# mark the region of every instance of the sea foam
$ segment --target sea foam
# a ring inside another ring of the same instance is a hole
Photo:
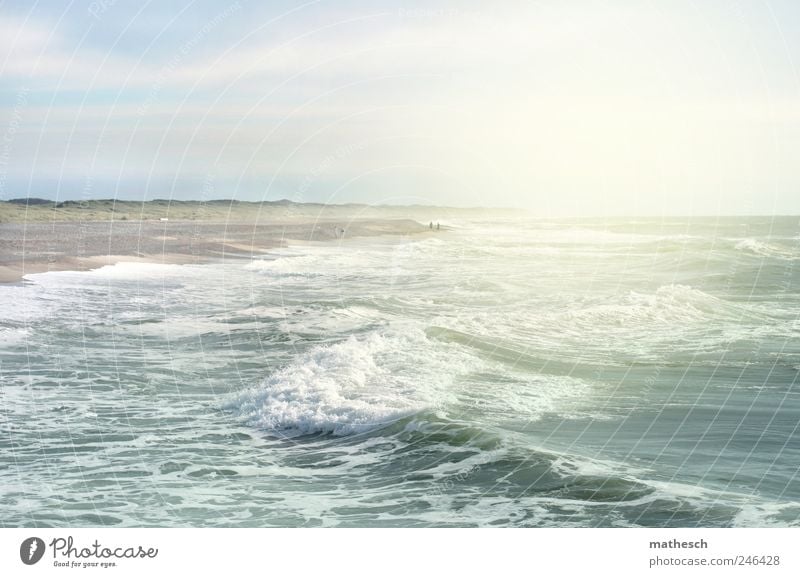
[[[746,238],[739,241],[735,246],[737,250],[749,252],[755,255],[770,258],[774,258],[784,260],[796,260],[800,257],[788,247],[784,247],[753,238]]]
[[[238,395],[227,407],[240,415],[248,424],[287,436],[321,433],[344,435],[376,428],[416,412],[444,406],[451,400],[448,385],[460,373],[476,363],[466,355],[428,341],[421,331],[409,329],[403,334],[392,332],[374,332],[362,337],[353,336],[336,344],[316,346],[296,358],[295,362],[274,372],[259,385]]]

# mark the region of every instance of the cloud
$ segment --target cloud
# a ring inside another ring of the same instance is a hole
[[[680,1],[668,8],[611,2],[600,5],[531,4],[461,10],[364,5],[330,10],[316,3],[259,16],[236,4],[211,7],[189,20],[177,12],[162,15],[137,51],[123,32],[98,39],[94,33],[116,15],[111,9],[99,20],[74,19],[56,27],[45,21],[5,18],[0,26],[6,110],[14,107],[13,87],[32,90],[20,118],[7,168],[10,176],[68,178],[147,179],[156,176],[176,183],[202,181],[207,171],[231,182],[256,183],[242,194],[262,194],[271,181],[292,191],[315,175],[303,192],[312,195],[349,183],[342,194],[365,199],[369,189],[391,189],[401,182],[437,191],[441,198],[453,198],[465,180],[481,191],[494,189],[499,203],[538,206],[543,198],[596,210],[591,191],[606,190],[602,206],[623,206],[633,198],[647,206],[657,206],[645,196],[662,190],[689,203],[698,190],[745,189],[758,179],[798,183],[783,165],[799,142],[796,95],[790,92],[791,60],[767,39],[762,53],[741,42],[742,22],[729,12],[701,12]],[[768,28],[749,31],[754,42],[768,35]],[[459,175],[445,185],[442,175]],[[178,31],[169,22],[182,22]]]

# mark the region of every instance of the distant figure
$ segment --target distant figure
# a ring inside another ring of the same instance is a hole
[[[437,221],[436,229],[437,231],[440,230],[440,225]]]
[[[433,229],[433,222],[431,221],[429,225],[429,227],[432,231]]]

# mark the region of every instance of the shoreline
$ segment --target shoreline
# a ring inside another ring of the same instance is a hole
[[[290,241],[322,242],[347,238],[392,235],[406,236],[429,233],[428,225],[407,219],[311,220],[299,221],[292,219],[258,223],[185,220],[153,221],[73,221],[10,223],[0,223],[0,284],[20,283],[25,275],[58,271],[84,271],[122,262],[144,262],[166,264],[201,264],[228,257],[251,257],[285,245]]]

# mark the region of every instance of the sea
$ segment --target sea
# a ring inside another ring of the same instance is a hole
[[[297,242],[274,250],[197,265],[122,263],[90,271],[29,274],[21,283],[0,286],[0,525],[6,527],[487,527],[752,527],[800,526],[800,217],[543,219],[488,218],[441,220],[442,229],[414,235],[339,239],[325,243]]]

